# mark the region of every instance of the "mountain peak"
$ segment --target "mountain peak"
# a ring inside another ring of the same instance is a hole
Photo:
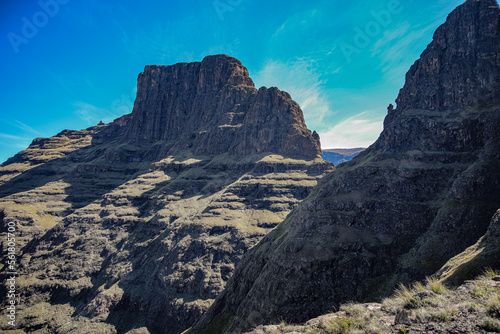
[[[452,12],[445,23],[436,32],[433,40],[408,72],[405,85],[397,99],[398,109],[390,107],[384,130],[375,144],[322,179],[309,197],[276,228],[246,254],[226,287],[209,310],[192,328],[189,333],[240,333],[264,323],[288,322],[293,323],[305,322],[349,301],[370,301],[379,300],[391,293],[397,284],[420,280],[435,273],[452,258],[474,246],[484,248],[483,240],[494,245],[487,250],[489,255],[497,253],[497,244],[490,241],[494,233],[487,234],[492,217],[500,206],[500,176],[498,172],[500,144],[498,129],[500,125],[500,41],[499,8],[495,1],[473,1],[469,0]],[[494,256],[483,265],[499,264]]]
[[[201,63],[200,72],[200,85],[206,85],[212,87],[219,87],[228,84],[238,86],[244,86],[255,87],[253,82],[249,75],[248,71],[239,60],[230,56],[222,54],[205,57]]]
[[[478,3],[484,4],[490,6],[494,6],[498,7],[498,5],[497,0],[468,0],[463,4],[465,5],[469,5],[473,4]]]
[[[150,65],[139,75],[137,96],[131,118],[125,130],[125,141],[140,145],[148,145],[162,141],[169,146],[164,149],[167,154],[174,154],[186,149],[201,155],[215,155],[228,152],[235,155],[244,155],[268,152],[301,158],[315,158],[321,155],[319,140],[306,126],[302,111],[297,103],[291,99],[290,95],[275,88],[266,88],[256,89],[248,71],[239,60],[226,55],[216,55],[204,58],[202,62],[180,63],[169,66]]]
[[[468,0],[449,15],[445,23],[438,28],[434,35],[433,40],[411,68],[406,77],[406,83],[397,100],[397,114],[407,109],[442,110],[450,110],[483,104],[490,104],[500,98],[498,83],[500,76],[500,23],[500,8],[496,0]]]

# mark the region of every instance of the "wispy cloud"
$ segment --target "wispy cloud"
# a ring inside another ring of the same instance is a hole
[[[0,138],[1,138],[14,141],[25,140],[25,137],[14,135],[2,133],[0,133]]]
[[[323,123],[325,116],[333,112],[324,92],[324,83],[321,79],[317,63],[311,60],[305,59],[300,59],[285,63],[278,61],[270,61],[254,76],[254,80],[258,86],[274,86],[290,93],[293,99],[298,102],[302,109],[309,128],[320,130],[325,127]]]
[[[17,131],[18,133],[20,132],[33,135],[40,135],[40,132],[32,127],[10,116],[6,116],[2,119],[2,123],[6,124],[10,129],[14,128],[22,131]]]
[[[343,148],[366,147],[370,146],[378,137],[383,129],[383,119],[374,111],[366,111],[349,118],[341,122],[326,132],[320,132],[321,143],[323,149],[336,148]]]
[[[104,108],[98,107],[89,103],[78,101],[73,104],[76,107],[75,114],[89,126],[97,125],[101,121],[107,123],[112,121],[115,119],[131,112],[133,108],[135,92],[135,90],[133,94],[127,95],[122,95],[121,98],[114,101],[112,103],[108,108]]]
[[[40,134],[39,131],[38,131],[31,127],[15,119],[13,119],[14,123],[14,127],[15,126],[19,129],[24,131],[29,132],[33,134],[38,135]]]
[[[74,112],[89,126],[95,125],[101,121],[109,122],[113,119],[118,118],[120,115],[109,110],[104,108],[100,108],[90,104],[83,102],[74,102],[74,106],[78,109]]]
[[[9,116],[3,118],[1,123],[4,132],[0,133],[0,146],[2,149],[0,152],[0,163],[4,162],[9,156],[13,156],[16,152],[26,149],[32,141],[34,136],[40,136],[40,133],[36,130],[28,125],[20,121]]]
[[[305,30],[309,30],[315,26],[316,20],[315,20],[318,16],[318,14],[321,14],[317,9],[313,8],[309,8],[305,10],[297,13],[286,19],[282,25],[278,28],[272,36],[276,39],[281,37],[283,37],[279,35],[287,35],[299,32]]]
[[[0,146],[4,148],[8,148],[17,150],[21,150],[25,149],[30,145],[32,138],[15,135],[8,134],[4,133],[0,133]],[[9,156],[2,156],[1,160],[5,160]],[[1,164],[4,161],[0,161]]]

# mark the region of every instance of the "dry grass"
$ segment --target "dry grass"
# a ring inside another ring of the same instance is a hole
[[[291,326],[284,323],[272,326],[261,326],[251,334],[284,334],[288,333],[303,334],[364,334],[387,333],[411,333],[416,327],[422,332],[428,330],[429,323],[438,332],[444,332],[458,329],[462,332],[478,332],[480,328],[492,332],[500,332],[500,291],[496,283],[490,278],[496,276],[494,271],[488,271],[488,279],[472,281],[455,290],[450,290],[440,281],[435,278],[431,277],[422,282],[418,282],[408,285],[401,285],[394,293],[392,297],[384,300],[383,305],[348,303],[342,306],[338,312],[327,315],[311,320],[307,324]],[[403,322],[395,323],[395,319],[403,314]],[[404,314],[408,314],[408,319],[404,319]]]
[[[435,278],[431,277],[428,277],[426,280],[426,285],[429,289],[431,291],[436,294],[443,294],[448,293],[450,292],[448,288],[439,280]]]
[[[488,315],[494,318],[500,319],[500,294],[497,293],[490,298],[486,306],[486,310]]]
[[[485,270],[478,278],[479,279],[486,279],[498,276],[500,276],[500,271],[496,269],[490,267],[486,269]]]
[[[348,317],[341,317],[335,318],[329,321],[322,324],[320,328],[326,334],[344,334],[351,333],[356,330],[362,330],[366,329],[367,323],[360,317],[356,317],[350,316]]]
[[[499,320],[487,317],[483,320],[483,324],[482,326],[486,331],[494,333],[499,333],[500,331],[500,322]]]
[[[396,312],[404,308],[417,308],[416,302],[417,302],[414,296],[418,293],[426,290],[425,286],[421,282],[417,282],[409,286],[406,286],[402,284],[397,288],[392,298],[384,299],[383,303],[387,308]]]

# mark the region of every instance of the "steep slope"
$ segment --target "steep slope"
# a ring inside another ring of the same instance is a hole
[[[288,325],[284,322],[278,325],[260,326],[247,334],[290,334],[373,333],[424,333],[428,334],[449,333],[471,333],[480,334],[495,333],[500,330],[500,277],[496,271],[488,271],[474,280],[469,280],[462,285],[455,289],[449,289],[444,285],[431,278],[396,291],[394,295],[380,303],[348,303],[342,306],[338,312],[327,314],[311,320],[302,325]]]
[[[449,284],[457,285],[470,278],[484,271],[484,268],[500,268],[500,210],[498,210],[493,218],[486,234],[479,239],[477,243],[467,249],[463,252],[449,260],[436,274],[441,280]]]
[[[231,276],[242,255],[285,218],[289,211],[307,196],[320,177],[334,167],[320,158],[319,137],[306,128],[300,108],[286,93],[274,88],[255,89],[246,69],[238,60],[224,55],[206,57],[202,62],[167,66],[148,66],[138,79],[138,95],[133,112],[107,125],[101,125],[80,131],[64,131],[52,138],[36,139],[29,148],[10,159],[0,167],[0,205],[3,233],[7,222],[16,222],[18,242],[22,248],[17,254],[19,261],[17,328],[28,333],[124,333],[138,328],[143,333],[179,333],[191,326],[210,305]]]
[[[283,321],[299,323],[323,314],[349,300],[377,300],[389,294],[398,283],[421,279],[434,273],[450,259],[478,241],[486,232],[492,216],[500,206],[500,103],[497,86],[500,81],[500,9],[494,0],[468,0],[450,14],[446,22],[437,30],[433,41],[408,73],[406,83],[399,96],[397,109],[389,111],[383,132],[377,142],[364,152],[323,179],[306,200],[282,223],[246,255],[225,290],[191,332],[198,333],[239,333],[261,324]],[[492,266],[497,259],[489,259]]]

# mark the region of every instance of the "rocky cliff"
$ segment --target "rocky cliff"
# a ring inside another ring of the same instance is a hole
[[[451,13],[444,24],[438,28],[431,43],[411,68],[406,76],[406,83],[397,99],[397,111],[401,112],[409,108],[429,110],[449,110],[495,103],[500,97],[500,43],[498,5],[496,0],[467,1],[465,5],[459,7]]]
[[[82,131],[64,131],[54,137],[35,139],[28,149],[21,152],[0,166],[0,216],[2,228],[9,222],[16,222],[19,251],[18,306],[17,321],[19,332],[46,333],[179,333],[190,327],[211,304],[231,276],[242,255],[285,218],[289,211],[308,195],[319,179],[334,166],[321,159],[318,137],[306,128],[300,108],[286,93],[274,88],[256,90],[245,68],[234,58],[222,55],[205,58],[202,62],[169,66],[148,66],[139,78],[137,98],[133,112],[107,125],[102,124]]]
[[[491,223],[485,235],[478,240],[475,244],[468,248],[463,252],[449,260],[435,275],[448,284],[456,285],[484,271],[484,268],[500,268],[500,243],[497,241],[500,240],[500,210],[498,210],[492,219]]]
[[[199,63],[179,64],[171,66],[147,66],[139,77],[138,92],[131,120],[127,128],[126,139],[141,146],[160,141],[170,142],[167,153],[176,153],[188,148],[195,154],[221,154],[227,152],[234,155],[245,155],[272,152],[289,156],[314,158],[321,153],[319,149],[319,137],[307,130],[299,105],[291,99],[290,95],[275,88],[256,90],[247,70],[237,59],[226,56],[210,56]]]
[[[323,314],[347,301],[354,300],[376,301],[389,294],[398,284],[421,279],[436,272],[448,261],[475,244],[487,231],[493,216],[500,206],[500,101],[498,97],[499,71],[500,8],[494,0],[468,0],[449,15],[446,23],[439,28],[432,42],[408,73],[406,83],[399,96],[397,110],[389,109],[383,133],[374,145],[323,179],[306,200],[281,224],[246,254],[226,288],[210,309],[191,331],[195,333],[239,333],[260,324],[284,322],[299,323]],[[483,255],[481,265],[498,266],[498,260]],[[488,233],[479,245],[495,240]],[[496,254],[498,248],[494,245],[488,249],[489,254]],[[460,267],[455,261],[453,268]]]

